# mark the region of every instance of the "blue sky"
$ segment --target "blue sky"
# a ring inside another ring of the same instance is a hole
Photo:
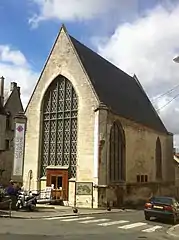
[[[131,8],[125,9],[125,17],[123,13],[121,17],[119,16],[116,17],[116,22],[111,23],[111,26],[98,26],[99,22],[95,19],[90,21],[82,22],[71,22],[60,20],[61,19],[56,20],[46,21],[40,24],[37,29],[32,29],[27,20],[35,13],[39,11],[38,7],[33,1],[29,0],[0,0],[0,23],[1,33],[0,44],[7,44],[12,46],[22,51],[27,58],[29,62],[31,62],[35,70],[40,71],[45,60],[48,54],[54,40],[58,32],[62,22],[65,24],[70,34],[85,43],[91,47],[95,47],[91,45],[90,38],[93,36],[108,36],[114,32],[116,26],[121,22],[130,21],[135,18],[136,10]],[[154,7],[157,3],[162,1],[156,0],[144,1],[142,0],[138,2],[137,10],[138,8],[138,14],[141,14],[145,11]],[[110,21],[110,17],[108,15],[105,19],[106,22]]]
[[[160,115],[169,130],[175,133],[178,138],[177,142],[179,147],[179,130],[178,126],[179,112],[179,102],[178,97],[169,104],[167,103],[178,94],[179,88],[177,88],[169,95],[167,94],[162,97],[158,96],[178,84],[179,69],[179,65],[174,64],[172,60],[174,56],[179,54],[179,23],[178,19],[179,13],[179,0],[0,0],[0,27],[1,31],[0,40],[0,75],[4,75],[6,82],[6,89],[9,85],[10,81],[15,81],[21,86],[22,98],[24,105],[26,105],[47,57],[58,33],[62,23],[64,23],[69,33],[73,36],[93,49],[123,70],[132,75],[136,74]],[[170,118],[173,114],[176,118]]]

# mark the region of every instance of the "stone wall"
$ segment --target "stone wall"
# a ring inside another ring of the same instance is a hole
[[[155,183],[146,183],[138,184],[138,183],[122,185],[118,185],[108,186],[107,188],[103,188],[99,189],[100,198],[99,199],[99,207],[107,207],[105,206],[109,205],[112,207],[123,208],[124,207],[130,208],[143,207],[144,203],[153,196],[162,196],[179,197],[174,182],[170,182],[166,183],[161,183],[163,184]]]
[[[156,182],[156,166],[155,157],[156,141],[158,137],[160,138],[162,153],[162,181],[166,182],[175,181],[175,169],[173,161],[173,136],[170,134],[166,134],[158,132],[144,126],[123,118],[115,115],[109,112],[107,117],[107,110],[105,116],[104,111],[106,110],[102,110],[100,114],[101,117],[100,120],[104,126],[100,128],[100,139],[102,135],[103,145],[101,155],[99,170],[99,185],[109,185],[110,183],[108,174],[109,164],[109,159],[110,153],[109,146],[110,130],[112,125],[114,121],[118,120],[122,125],[125,135],[126,161],[126,183],[135,183],[137,180],[137,175],[148,175],[148,182]],[[106,123],[107,127],[104,127]]]
[[[172,134],[161,133],[134,122],[115,115],[109,112],[103,108],[100,112],[100,146],[103,146],[100,148],[99,169],[99,206],[104,206],[110,202],[114,207],[121,206],[125,203],[133,202],[134,206],[138,202],[143,201],[153,193],[156,194],[175,194],[174,184],[175,178],[175,166],[173,162],[173,138]],[[121,122],[125,134],[126,154],[126,182],[120,184],[112,185],[109,178],[109,160],[110,152],[109,148],[110,130],[113,123],[116,120]],[[158,137],[160,138],[162,151],[162,179],[159,183],[156,178],[156,166],[155,157],[156,141]],[[137,175],[147,175],[148,179],[146,183],[137,183]]]
[[[5,151],[1,153],[0,154],[0,169],[2,169],[5,171],[1,174],[3,175],[0,177],[0,183],[4,185],[2,186],[6,186],[8,185],[10,180],[11,180],[11,176],[13,167],[13,150],[8,150],[10,151]]]

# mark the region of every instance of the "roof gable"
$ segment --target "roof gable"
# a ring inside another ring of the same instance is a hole
[[[11,112],[13,115],[13,113],[16,114],[20,112],[23,112],[24,111],[20,95],[20,89],[17,87],[16,87],[6,95],[8,96],[6,100],[5,98],[5,102],[4,107],[5,111]]]
[[[90,79],[93,86],[101,102],[105,104],[115,113],[123,117],[144,125],[160,132],[168,133],[165,127],[146,94],[136,77],[133,78],[90,49],[81,43],[71,36],[70,38]]]

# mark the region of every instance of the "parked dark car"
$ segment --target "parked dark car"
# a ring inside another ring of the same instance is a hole
[[[177,220],[179,220],[179,203],[175,198],[169,197],[160,197],[155,196],[157,197],[153,197],[147,202],[146,202],[144,210],[145,219],[148,220],[152,217],[159,219],[164,219],[169,220],[174,224],[176,224]]]

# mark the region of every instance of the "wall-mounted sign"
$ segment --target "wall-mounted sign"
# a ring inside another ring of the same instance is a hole
[[[92,195],[93,191],[93,183],[91,182],[76,182],[76,195]]]
[[[23,165],[24,149],[25,131],[25,124],[23,123],[16,123],[15,126],[15,130],[14,147],[14,161],[13,172],[13,176],[22,176],[23,172]]]

